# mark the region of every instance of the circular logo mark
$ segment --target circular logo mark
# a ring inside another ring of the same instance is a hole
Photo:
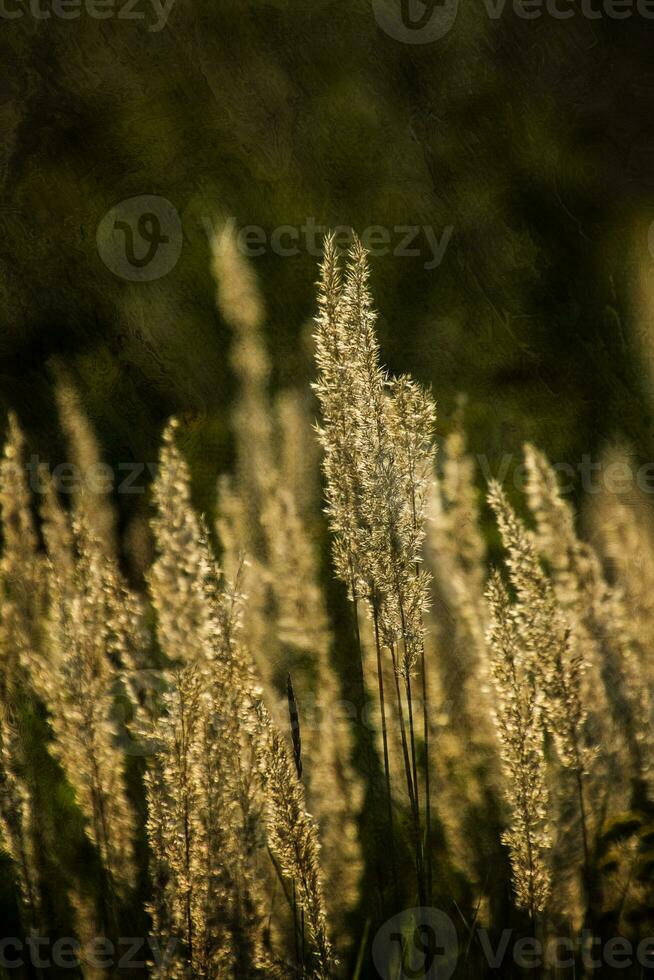
[[[97,248],[102,261],[115,275],[130,281],[151,281],[163,277],[174,267],[180,256],[183,238],[180,218],[174,206],[164,198],[152,195],[143,195],[122,201],[109,210],[99,223],[96,234]]]
[[[456,966],[458,949],[458,939],[455,927],[448,915],[439,909],[424,907],[417,907],[400,912],[384,923],[375,936],[372,946],[373,963],[383,980],[449,980]]]
[[[389,36],[399,41],[410,44],[420,44],[431,43],[445,36],[454,25],[458,11],[458,0],[394,0],[372,0],[373,10],[378,25]]]

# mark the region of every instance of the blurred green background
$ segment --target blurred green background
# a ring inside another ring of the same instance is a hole
[[[209,507],[216,475],[232,458],[226,411],[235,389],[228,362],[228,331],[216,312],[205,223],[220,214],[271,233],[281,225],[382,225],[397,245],[397,225],[428,226],[438,239],[451,228],[442,263],[432,268],[424,234],[417,241],[421,255],[375,257],[373,275],[384,359],[394,372],[407,370],[434,387],[445,427],[458,391],[468,392],[472,448],[493,461],[531,437],[556,460],[574,463],[611,437],[627,438],[644,457],[654,448],[646,362],[649,323],[640,293],[652,271],[647,229],[654,216],[653,22],[640,16],[587,18],[576,4],[561,0],[571,19],[522,19],[508,4],[499,18],[490,18],[483,4],[461,0],[452,30],[429,44],[406,44],[379,27],[371,0],[176,0],[164,28],[154,32],[150,0],[140,0],[131,10],[145,19],[94,19],[83,9],[75,19],[35,18],[24,0],[7,0],[4,9],[21,13],[1,24],[0,398],[19,412],[37,452],[54,462],[63,452],[53,410],[51,364],[58,359],[72,371],[111,461],[154,461],[162,422],[174,411],[184,418],[201,505]],[[167,274],[150,282],[127,281],[102,263],[95,234],[104,215],[126,198],[161,195],[177,209],[183,236],[179,260]],[[312,369],[303,337],[314,310],[315,255],[280,256],[268,245],[254,261],[268,308],[268,337],[276,385],[307,384]],[[120,499],[123,517],[136,500]]]

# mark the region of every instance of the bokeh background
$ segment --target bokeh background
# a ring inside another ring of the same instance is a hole
[[[231,464],[228,407],[235,391],[227,354],[228,332],[215,309],[206,226],[220,216],[262,227],[269,245],[253,261],[265,297],[275,385],[302,384],[311,377],[306,326],[314,311],[315,254],[279,255],[269,246],[273,231],[283,225],[382,225],[396,245],[395,225],[428,226],[438,239],[451,228],[442,262],[432,269],[424,235],[417,240],[421,255],[375,257],[373,276],[384,359],[394,372],[407,370],[434,387],[445,428],[460,391],[467,392],[472,449],[492,460],[517,451],[525,437],[535,440],[556,461],[576,462],[613,437],[626,440],[647,459],[654,447],[648,377],[650,253],[647,234],[654,215],[654,23],[634,10],[625,19],[588,18],[576,4],[561,0],[571,19],[517,17],[510,4],[494,19],[481,3],[461,0],[451,31],[429,44],[407,44],[381,28],[370,0],[175,0],[164,28],[156,32],[149,0],[133,5],[143,20],[56,17],[37,19],[23,0],[8,0],[5,8],[22,14],[2,21],[0,103],[0,401],[18,411],[37,453],[53,462],[64,452],[53,411],[53,364],[63,363],[79,387],[111,462],[155,460],[161,424],[173,412],[182,416],[201,505],[210,509],[216,473]],[[127,281],[104,265],[95,240],[99,222],[119,202],[142,195],[162,196],[178,211],[183,237],[179,260],[167,274],[152,281]],[[118,501],[122,511],[142,504],[133,497]]]

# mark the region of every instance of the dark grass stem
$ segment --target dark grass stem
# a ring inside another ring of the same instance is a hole
[[[393,644],[390,648],[391,653],[400,726],[401,739],[409,800],[413,819],[416,869],[419,896],[421,904],[425,904],[425,898],[423,877],[420,817],[416,802],[416,798],[414,790],[413,773],[410,760],[402,700],[397,661]]]
[[[383,750],[389,830],[394,898],[397,905],[398,899],[398,885],[392,797],[388,743],[388,738],[382,663],[382,655],[379,631],[378,612],[377,605],[373,601],[373,616],[376,653],[379,695],[381,716]]]
[[[429,904],[432,900],[433,874],[431,853],[432,849],[431,838],[431,796],[430,773],[430,748],[428,710],[428,686],[426,674],[425,651],[424,641],[422,642],[420,655],[421,663],[422,709],[425,768],[425,839],[426,861],[426,887]]]

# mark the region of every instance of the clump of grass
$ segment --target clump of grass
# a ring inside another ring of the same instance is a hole
[[[497,692],[496,714],[506,775],[506,799],[512,814],[511,827],[505,832],[504,839],[510,850],[517,903],[529,911],[531,917],[545,909],[552,887],[547,851],[551,845],[546,778],[546,766],[540,710],[537,698],[535,658],[520,630],[520,625],[500,577],[496,572],[489,582],[488,597],[492,617],[488,640],[494,653],[492,670]]]
[[[179,935],[184,941],[184,961],[198,976],[229,975],[245,977],[259,975],[280,958],[265,946],[262,933],[265,916],[258,882],[259,834],[263,832],[282,877],[296,887],[297,904],[305,915],[315,963],[307,949],[307,971],[320,978],[330,977],[331,947],[327,934],[315,824],[305,811],[302,787],[283,741],[254,688],[250,656],[240,631],[240,598],[224,581],[211,551],[205,526],[191,508],[190,473],[175,443],[175,423],[166,430],[154,495],[157,508],[154,527],[157,557],[150,576],[161,648],[172,664],[169,689],[164,695],[162,712],[149,734],[157,749],[147,775],[150,837],[157,896],[153,911],[158,933],[167,941]]]
[[[11,415],[0,473],[1,556],[0,563],[0,841],[12,868],[24,931],[52,929],[41,834],[49,815],[38,811],[35,731],[52,757],[56,786],[86,842],[58,840],[63,855],[94,852],[97,889],[70,862],[66,908],[81,939],[100,929],[114,932],[125,909],[147,908],[153,938],[168,955],[151,969],[159,977],[237,978],[344,977],[353,949],[360,972],[373,925],[404,906],[437,904],[459,913],[473,941],[475,923],[484,916],[492,927],[524,924],[524,909],[539,929],[603,924],[608,917],[628,930],[651,898],[651,602],[626,554],[654,540],[641,503],[602,498],[594,512],[598,551],[586,543],[545,456],[525,446],[527,521],[497,483],[487,489],[504,553],[504,569],[489,570],[481,523],[483,503],[459,412],[435,460],[435,405],[430,393],[409,377],[394,378],[382,367],[366,251],[355,237],[343,256],[328,236],[320,272],[315,339],[318,421],[332,571],[353,609],[351,639],[329,611],[318,544],[322,530],[308,444],[307,391],[271,395],[263,306],[256,281],[228,233],[213,248],[219,312],[233,331],[232,365],[241,386],[232,417],[236,467],[218,480],[215,534],[193,505],[191,473],[183,453],[184,427],[174,420],[166,426],[152,495],[154,558],[141,593],[131,587],[122,570],[114,509],[108,495],[83,487],[66,503],[46,469],[40,472],[38,498],[27,481],[24,435]],[[62,425],[82,473],[101,463],[100,448],[68,379],[58,393]],[[333,651],[344,642],[356,651],[358,691],[345,691]],[[353,748],[373,698],[377,726],[355,771]],[[362,890],[362,864],[383,854],[387,862]],[[370,837],[361,813],[365,791],[370,805],[382,804]],[[159,681],[146,697],[139,682],[155,670]],[[359,712],[345,721],[340,711],[343,693]],[[516,913],[501,904],[510,879]],[[647,582],[654,581],[652,555],[641,565]],[[143,757],[128,760],[125,748],[136,746]]]
[[[321,406],[322,425],[318,433],[323,446],[328,518],[333,532],[333,554],[336,573],[346,586],[354,608],[355,626],[362,676],[364,667],[358,616],[360,604],[367,610],[374,628],[388,811],[388,831],[394,852],[394,823],[382,657],[391,656],[408,796],[413,822],[417,886],[421,902],[426,902],[430,887],[430,849],[424,850],[421,797],[425,799],[426,840],[430,840],[429,738],[427,684],[424,648],[424,613],[429,600],[428,577],[421,566],[426,493],[433,454],[432,432],[436,413],[429,395],[408,378],[393,379],[379,366],[379,350],[374,331],[375,316],[368,284],[369,273],[365,251],[356,237],[347,257],[347,268],[343,279],[333,240],[326,240],[319,296],[321,309],[317,320],[316,353],[319,375],[315,387]],[[421,785],[417,756],[412,677],[419,668],[423,706],[424,790]]]

